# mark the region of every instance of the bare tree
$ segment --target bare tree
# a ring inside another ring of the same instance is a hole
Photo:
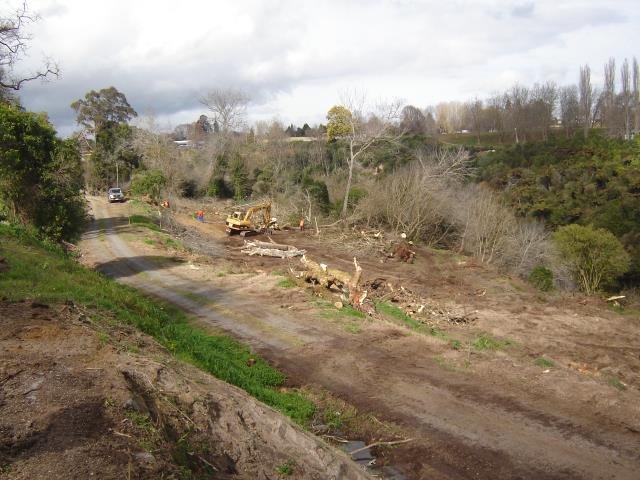
[[[348,175],[341,217],[346,218],[348,206],[349,195],[352,183],[354,167],[363,155],[371,148],[380,142],[398,140],[404,132],[400,131],[394,132],[393,128],[399,119],[401,111],[401,102],[397,101],[389,103],[379,103],[372,107],[368,106],[366,95],[360,92],[352,91],[346,91],[341,94],[341,105],[332,107],[329,111],[327,133],[329,138],[343,138],[348,144]]]
[[[498,132],[502,132],[504,128],[504,113],[505,107],[504,103],[505,99],[503,94],[495,93],[487,99],[485,113],[487,121],[487,126],[489,131]]]
[[[527,108],[529,100],[529,89],[516,83],[505,95],[505,107],[507,124],[506,127],[514,131],[514,138],[516,143],[519,143],[521,137],[526,139],[527,113]]]
[[[640,68],[637,60],[634,56],[633,60],[632,71],[632,93],[633,99],[634,121],[634,131],[636,135],[640,132]]]
[[[565,131],[565,134],[568,138],[572,131],[580,122],[580,107],[578,93],[578,89],[575,85],[572,85],[561,88],[559,106],[561,123]]]
[[[625,139],[631,139],[631,117],[632,95],[630,73],[629,63],[626,57],[620,69],[621,79],[621,97],[623,121],[623,134]]]
[[[465,111],[463,103],[455,101],[449,102],[442,102],[436,105],[436,119],[439,130],[444,133],[453,133],[459,131],[462,127],[464,119],[464,113]]]
[[[454,194],[472,172],[470,167],[471,161],[468,152],[460,148],[456,150],[442,149],[431,151],[421,150],[416,153],[416,160],[367,187],[370,193],[358,206],[355,213],[356,218],[361,218],[370,226],[391,228],[396,234],[405,233],[409,238],[421,240],[431,245],[441,243],[451,231],[450,213],[451,207],[455,203]]]
[[[437,134],[438,130],[437,125],[435,118],[435,107],[428,107],[422,110],[425,117],[425,123],[424,121],[425,129],[425,133],[429,135],[433,135]]]
[[[587,64],[580,68],[579,85],[579,97],[582,125],[583,123],[584,137],[586,138],[592,123],[593,95],[593,88],[591,82],[591,71],[589,65]]]
[[[467,121],[471,130],[476,135],[477,143],[480,144],[480,132],[482,128],[482,123],[483,103],[477,97],[473,100],[465,103],[465,109],[466,113]]]
[[[212,90],[200,99],[200,102],[208,108],[213,113],[214,121],[218,123],[221,132],[225,135],[236,130],[242,129],[245,125],[246,110],[250,100],[250,96],[241,89],[231,88],[216,88]]]
[[[422,111],[416,107],[411,105],[407,105],[402,110],[402,116],[401,125],[402,129],[409,133],[417,134],[424,133],[426,129],[426,118]]]
[[[542,131],[543,140],[547,140],[549,128],[553,122],[553,114],[558,97],[558,87],[554,82],[549,81],[542,84],[535,84],[531,90],[529,108],[531,117],[530,124],[532,127]]]
[[[31,14],[28,9],[25,1],[19,9],[9,16],[0,16],[0,99],[4,96],[2,91],[18,91],[24,83],[38,79],[45,79],[52,76],[58,77],[59,67],[54,63],[47,61],[43,69],[22,75],[14,75],[14,68],[26,52],[28,43],[32,37],[25,32],[25,26],[29,23],[39,20],[37,16]]]
[[[615,59],[611,57],[604,67],[604,83],[602,95],[602,126],[611,130],[614,128],[615,120],[615,103],[616,99],[615,84]]]

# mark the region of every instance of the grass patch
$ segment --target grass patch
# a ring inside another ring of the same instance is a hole
[[[277,287],[286,289],[295,287],[297,285],[295,281],[293,279],[289,278],[285,278],[281,280],[276,284]]]
[[[138,440],[138,445],[145,451],[152,453],[157,449],[157,447],[161,440],[161,436],[148,415],[130,410],[125,412],[125,416],[142,436]]]
[[[151,239],[144,239],[143,242],[148,245],[154,245],[154,241]]]
[[[437,364],[442,368],[449,371],[456,372],[458,371],[458,368],[453,361],[450,360],[445,358],[440,355],[439,355],[434,358],[434,359]]]
[[[376,310],[394,323],[402,325],[416,332],[440,338],[450,344],[456,350],[460,348],[462,344],[459,340],[451,338],[446,332],[435,327],[429,326],[422,323],[408,315],[400,308],[386,301],[379,301],[375,303]]]
[[[148,415],[143,414],[133,410],[125,411],[125,417],[130,420],[132,424],[141,429],[147,432],[154,432],[155,428]]]
[[[288,476],[292,475],[294,472],[295,467],[296,463],[292,460],[288,460],[288,461],[282,464],[277,467],[277,471],[279,475]]]
[[[475,349],[481,351],[485,350],[494,351],[501,350],[513,344],[508,340],[500,340],[485,333],[480,333],[474,340],[471,344]]]
[[[424,325],[407,314],[400,308],[386,301],[376,302],[376,308],[379,312],[392,319],[397,323],[407,326],[413,330],[421,330]]]
[[[551,368],[555,366],[554,362],[550,360],[543,357],[541,357],[536,359],[533,363],[537,366],[541,367],[542,368]]]
[[[333,322],[339,323],[342,329],[353,334],[360,334],[363,330],[362,321],[366,318],[365,314],[359,310],[349,305],[343,305],[343,307],[339,309],[335,307],[335,305],[327,301],[315,299],[311,303],[321,310],[321,316],[326,319]]]
[[[323,317],[330,320],[359,319],[365,319],[365,314],[359,310],[349,305],[345,305],[340,309],[336,308],[335,305],[330,302],[323,300],[313,300],[311,304],[321,309]]]
[[[320,407],[316,417],[316,421],[325,425],[332,431],[346,429],[350,430],[356,428],[356,424],[358,420],[358,412],[355,407],[343,401],[329,397],[324,392],[318,400]]]
[[[615,376],[611,375],[606,378],[607,384],[621,391],[622,391],[626,390],[626,386],[620,379]]]
[[[110,336],[105,332],[99,332],[97,335],[98,341],[101,347],[102,347],[106,346],[110,339]]]
[[[471,363],[467,360],[464,360],[462,367],[456,363],[452,360],[444,357],[442,355],[438,355],[434,357],[435,362],[442,368],[448,371],[453,372],[462,372],[466,371],[471,367]]]
[[[129,220],[132,225],[136,225],[144,227],[156,232],[160,232],[160,227],[155,223],[151,217],[145,215],[137,214],[129,216]]]
[[[165,236],[160,242],[166,247],[167,247],[186,252],[192,252],[192,249],[184,244],[184,243],[169,236]]]
[[[172,306],[152,299],[133,288],[116,282],[75,262],[55,246],[42,243],[23,231],[0,225],[0,255],[6,258],[10,268],[0,275],[0,292],[9,301],[32,299],[44,302],[63,302],[69,300],[93,310],[99,316],[116,324],[132,325],[152,336],[177,357],[227,382],[243,389],[258,399],[287,415],[299,423],[305,424],[314,412],[314,404],[300,392],[280,389],[286,381],[285,375],[273,368],[253,353],[245,346],[226,335],[210,335],[192,325],[183,312]],[[256,359],[255,364],[251,365],[250,358]]]
[[[348,333],[357,334],[361,333],[363,330],[363,326],[357,323],[348,323],[343,326],[344,330],[348,332]]]

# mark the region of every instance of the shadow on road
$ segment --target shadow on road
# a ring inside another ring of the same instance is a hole
[[[145,256],[126,257],[115,259],[102,263],[98,263],[95,267],[95,269],[113,278],[120,278],[132,276],[141,272],[159,270],[172,267],[184,263],[184,261],[180,259],[163,256],[158,256],[149,255]]]
[[[98,238],[101,235],[106,235],[110,234],[109,229],[116,233],[120,233],[127,228],[148,228],[147,224],[155,224],[152,218],[145,216],[135,215],[131,218],[137,217],[131,224],[127,216],[113,217],[108,217],[96,219],[90,223],[88,227],[83,234],[83,238],[88,239]],[[140,222],[141,217],[146,222]]]

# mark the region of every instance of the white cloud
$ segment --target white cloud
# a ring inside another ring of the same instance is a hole
[[[254,93],[255,103],[250,110],[255,118],[277,116],[285,122],[321,122],[327,109],[337,101],[339,89],[353,85],[370,91],[373,96],[400,97],[420,107],[441,100],[483,96],[517,81],[528,84],[549,78],[562,82],[575,81],[579,65],[590,62],[595,74],[610,55],[620,58],[634,55],[633,47],[640,42],[640,11],[635,0],[620,0],[606,4],[598,0],[484,1],[357,0],[312,2],[243,0],[207,2],[185,0],[180,2],[116,0],[98,3],[76,0],[32,0],[29,7],[40,12],[43,19],[33,27],[32,55],[20,66],[25,69],[36,68],[44,53],[59,61],[64,75],[55,83],[29,85],[21,95],[27,108],[47,111],[64,134],[73,129],[73,113],[67,105],[90,90],[115,85],[140,113],[150,110],[173,124],[194,119],[203,111],[197,100],[200,93],[212,86],[236,85]]]

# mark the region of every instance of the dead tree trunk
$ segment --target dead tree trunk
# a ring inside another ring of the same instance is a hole
[[[354,256],[354,270],[353,274],[341,270],[329,268],[326,264],[319,263],[302,256],[301,260],[306,269],[302,276],[306,281],[318,284],[328,289],[335,287],[344,293],[353,305],[361,305],[366,297],[366,291],[362,292],[359,287],[362,269]]]

